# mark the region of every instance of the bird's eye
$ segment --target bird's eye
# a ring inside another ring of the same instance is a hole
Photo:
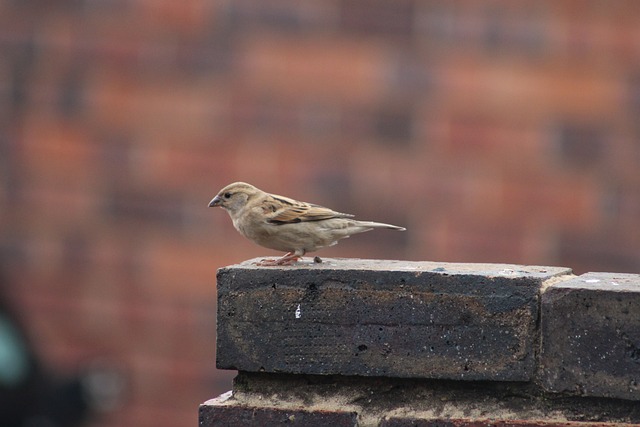
[[[230,198],[232,194],[230,192],[226,192],[224,195],[225,198],[228,199]]]

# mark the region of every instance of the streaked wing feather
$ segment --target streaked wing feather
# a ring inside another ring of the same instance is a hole
[[[298,201],[288,198],[282,196],[272,195],[267,203],[270,207],[278,206],[278,209],[268,209],[274,212],[269,214],[267,221],[274,224],[282,224],[324,220],[332,218],[343,218],[352,217],[353,215],[346,214],[334,211],[328,208],[313,204]]]

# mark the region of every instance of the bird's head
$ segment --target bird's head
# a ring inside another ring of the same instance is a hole
[[[235,182],[224,187],[210,202],[208,206],[211,207],[221,207],[229,212],[232,216],[240,211],[246,204],[248,200],[261,192],[255,187],[249,184],[242,182]]]

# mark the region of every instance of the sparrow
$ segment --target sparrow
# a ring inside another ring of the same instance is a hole
[[[289,265],[297,261],[307,253],[329,246],[333,246],[341,239],[377,228],[382,228],[405,231],[405,228],[383,223],[353,219],[353,215],[342,213],[314,204],[299,201],[286,197],[265,192],[247,183],[235,182],[224,187],[209,203],[208,207],[221,207],[228,212],[237,231],[248,239],[261,246],[287,253],[283,256],[275,260],[264,259],[256,264],[264,266]]]

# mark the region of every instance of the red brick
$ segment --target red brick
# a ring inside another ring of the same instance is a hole
[[[312,38],[308,39],[274,38],[265,35],[247,42],[241,53],[240,73],[252,89],[259,93],[275,91],[282,95],[292,96],[304,94],[304,96],[313,98],[330,96],[339,98],[345,94],[349,94],[349,102],[373,101],[383,88],[379,69],[385,59],[384,50],[374,45],[345,39],[333,40],[321,38],[317,39]],[[315,82],[311,86],[308,82]]]
[[[170,0],[158,0],[153,2],[143,1],[139,1],[135,2],[135,8],[133,12],[135,16],[146,20],[145,27],[150,27],[159,33],[158,36],[165,34],[176,34],[189,35],[196,33],[202,32],[207,26],[212,24],[208,20],[215,15],[218,8],[214,3],[200,0],[190,0],[184,1],[178,4]]]

